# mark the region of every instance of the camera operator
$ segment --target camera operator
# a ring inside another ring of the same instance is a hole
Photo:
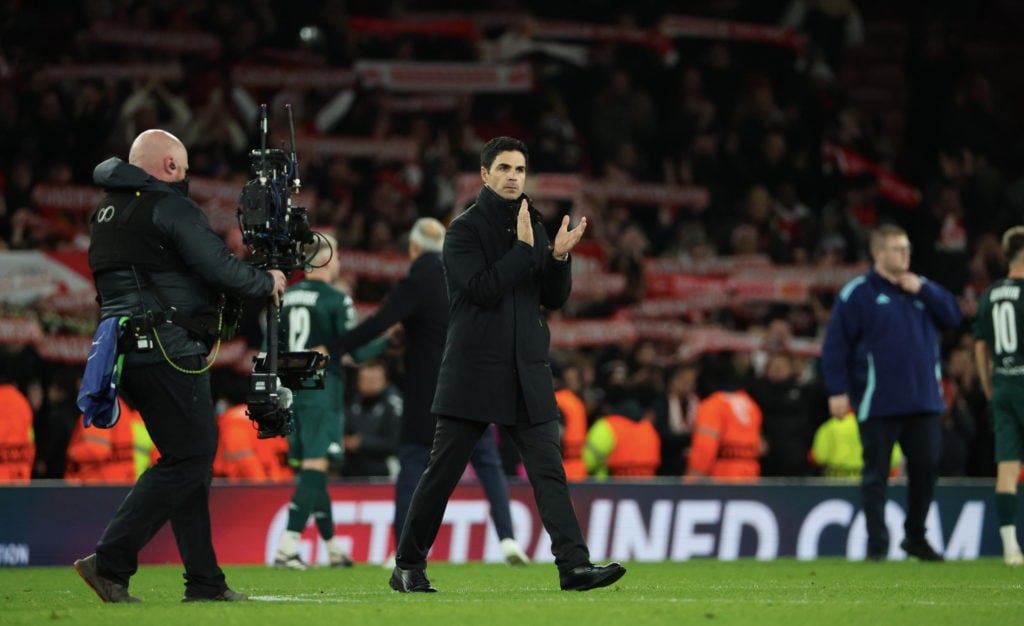
[[[248,597],[228,588],[212,544],[209,502],[212,464],[217,447],[217,432],[206,357],[221,329],[216,307],[220,290],[244,297],[272,297],[276,306],[287,283],[282,271],[261,271],[233,257],[221,239],[211,229],[204,213],[187,195],[188,152],[182,143],[168,132],[153,129],[141,133],[131,145],[128,164],[114,157],[96,166],[93,180],[107,191],[91,220],[92,236],[88,258],[97,285],[102,318],[128,316],[131,345],[126,350],[120,389],[138,408],[160,454],[160,460],[141,475],[100,538],[94,554],[74,562],[75,569],[104,602],[139,602],[128,591],[129,579],[137,571],[139,551],[169,519],[185,569],[185,601],[239,601]]]

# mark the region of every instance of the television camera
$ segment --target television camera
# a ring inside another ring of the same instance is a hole
[[[268,125],[267,104],[261,107],[260,130],[260,148],[250,151],[251,166],[256,177],[244,184],[238,203],[237,216],[244,242],[252,252],[249,262],[260,269],[277,269],[289,277],[294,271],[307,267],[321,245],[330,245],[311,229],[307,208],[293,205],[292,199],[301,189],[295,145],[295,133],[291,106],[286,104],[291,142],[290,152],[275,148],[267,148]],[[293,390],[322,389],[327,357],[315,351],[291,352],[281,350],[279,332],[279,310],[268,301],[266,317],[267,349],[255,357],[247,397],[248,415],[257,425],[259,439],[288,435],[293,429],[291,405]]]

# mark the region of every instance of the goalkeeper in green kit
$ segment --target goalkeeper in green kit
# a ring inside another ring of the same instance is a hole
[[[339,359],[332,359],[326,368],[323,390],[301,390],[295,393],[293,405],[294,430],[289,436],[289,458],[299,465],[296,488],[290,502],[287,527],[279,542],[273,565],[278,568],[304,570],[309,566],[299,553],[299,539],[310,515],[314,517],[320,535],[325,541],[331,567],[348,567],[354,564],[334,536],[334,524],[326,482],[329,458],[341,458],[344,413],[344,381]],[[352,298],[332,285],[340,273],[334,237],[322,235],[320,244],[311,244],[308,254],[316,250],[305,278],[287,289],[282,300],[280,344],[290,351],[314,350],[327,354],[327,346],[335,345],[358,321]],[[357,362],[374,358],[388,346],[387,337],[369,343],[351,354]]]

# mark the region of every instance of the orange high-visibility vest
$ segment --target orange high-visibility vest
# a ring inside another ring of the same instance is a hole
[[[247,407],[244,403],[227,408],[218,418],[218,426],[220,430],[219,444],[214,463],[214,475],[236,480],[244,479],[283,482],[291,480],[294,476],[294,470],[287,465],[288,440],[282,436],[259,440],[253,423],[246,414]]]
[[[660,448],[660,437],[651,422],[647,420],[638,421],[619,415],[611,415],[603,418],[611,427],[615,438],[615,444],[606,461],[609,475],[615,477],[654,476],[661,463]]]
[[[35,454],[33,423],[33,411],[28,401],[18,388],[9,384],[0,384],[0,482],[13,482],[28,481],[31,477],[31,472]]]
[[[564,430],[561,438],[563,462],[567,480],[572,481],[586,480],[587,474],[585,465],[581,457],[582,449],[585,444],[588,426],[585,406],[583,402],[575,393],[568,389],[562,389],[555,393],[556,403],[564,418]]]
[[[760,429],[762,422],[762,411],[744,390],[732,392],[716,392],[700,402],[698,407],[687,471],[687,476],[707,476],[723,478],[747,478],[760,476],[759,456],[761,445]]]
[[[283,437],[274,437],[265,439],[256,439],[255,449],[267,475],[267,480],[277,482],[286,482],[294,479],[295,467],[288,465],[288,454],[289,448],[288,439]]]
[[[214,475],[235,480],[265,480],[269,477],[256,451],[257,433],[253,426],[252,422],[246,414],[246,405],[239,404],[226,409],[218,418],[218,426],[220,430],[218,449],[214,461]]]
[[[65,479],[93,483],[132,483],[137,478],[135,452],[135,424],[143,422],[141,416],[121,399],[117,398],[120,405],[120,417],[116,425],[108,429],[103,429],[95,427],[85,428],[80,415],[67,449],[67,469],[65,475]]]

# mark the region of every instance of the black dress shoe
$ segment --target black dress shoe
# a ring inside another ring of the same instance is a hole
[[[626,573],[626,569],[617,562],[613,562],[606,565],[600,566],[589,564],[577,567],[560,575],[560,585],[562,590],[573,591],[584,591],[607,586],[616,582]]]
[[[245,594],[228,588],[218,594],[213,596],[191,596],[186,592],[185,596],[182,598],[182,602],[215,602],[219,601],[232,602],[246,601],[249,597]]]
[[[433,587],[427,578],[423,569],[403,569],[396,566],[391,576],[389,583],[392,589],[404,593],[434,593],[439,591]]]
[[[922,561],[939,562],[944,562],[943,556],[939,554],[930,546],[926,540],[914,541],[904,539],[901,543],[900,547],[909,555],[917,558]]]

